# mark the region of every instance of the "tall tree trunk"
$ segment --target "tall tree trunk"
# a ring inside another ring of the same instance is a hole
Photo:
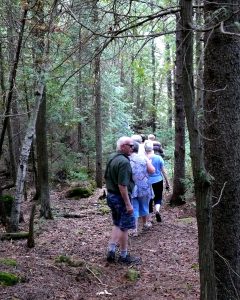
[[[41,200],[40,216],[41,216],[47,219],[53,219],[52,214],[50,202],[49,186],[48,169],[48,154],[47,141],[46,110],[46,87],[44,87],[43,96],[42,102],[41,102],[38,115],[36,127],[36,133],[37,155],[38,178],[40,190],[40,202]]]
[[[102,108],[101,87],[100,64],[100,56],[99,54],[95,57],[94,62],[94,76],[95,80],[94,85],[95,110],[95,126],[96,134],[95,138],[96,144],[96,181],[97,187],[102,188],[103,173],[102,166],[102,112]],[[97,24],[98,19],[97,4],[98,0],[94,0],[93,4],[94,14],[94,23]],[[96,54],[98,51],[98,39],[96,42]]]
[[[27,169],[27,165],[30,151],[33,140],[36,130],[36,124],[40,108],[43,98],[45,86],[45,82],[46,64],[47,63],[46,56],[46,47],[48,47],[48,43],[46,46],[44,43],[44,36],[45,32],[43,31],[41,26],[36,26],[33,32],[35,36],[39,41],[35,50],[36,52],[36,59],[35,63],[36,71],[36,77],[35,100],[35,106],[32,111],[25,137],[23,142],[18,169],[17,175],[15,197],[12,209],[10,223],[10,231],[18,231],[21,203],[23,195],[23,191]],[[38,0],[40,1],[34,6],[34,9],[41,9],[42,1]]]
[[[203,92],[204,88],[203,83],[203,63],[204,59],[203,44],[203,33],[199,31],[197,31],[195,35],[196,45],[196,77],[195,81],[196,91],[196,102],[198,111],[198,115],[202,116],[203,114],[202,110],[203,108]],[[203,17],[202,14],[202,10],[201,3],[202,5],[202,0],[196,0],[196,7],[197,5],[196,12],[196,24],[202,24]]]
[[[79,70],[78,75],[76,93],[77,91],[77,106],[79,110],[79,113],[80,117],[82,116],[83,112],[83,104],[82,97],[83,91],[82,76],[82,72],[83,71]],[[77,148],[79,152],[83,151],[83,122],[80,121],[78,124],[77,131]],[[82,29],[80,27],[79,30],[79,43],[78,58],[79,66],[81,66],[82,62],[82,40],[81,42],[82,36],[81,38],[82,33]],[[79,22],[81,18],[81,9],[79,12]]]
[[[10,121],[7,127],[8,136],[9,150],[9,155],[11,167],[10,173],[13,180],[15,183],[16,177],[16,165],[14,153],[13,148],[13,141],[11,128],[11,124]],[[2,44],[0,43],[0,77],[1,90],[2,94],[3,104],[5,104],[5,98],[6,94],[5,81],[4,71],[3,62],[4,60],[2,52]]]
[[[16,164],[19,160],[20,151],[21,145],[21,126],[19,116],[18,102],[16,89],[16,85],[14,83],[14,87],[12,93],[11,110],[13,115],[10,119],[9,117],[8,128],[9,150],[11,154],[11,162],[13,173],[14,182],[16,179]],[[10,66],[14,60],[14,55],[16,47],[16,42],[14,38],[14,14],[18,13],[14,8],[13,1],[8,0],[6,8],[7,12],[8,25],[7,29],[8,43],[8,49]]]
[[[211,20],[221,25],[205,34],[205,38],[204,83],[205,92],[204,107],[204,117],[205,125],[204,136],[206,136],[205,147],[206,164],[210,173],[214,177],[213,186],[213,196],[214,202],[213,217],[215,252],[215,271],[217,282],[217,295],[219,300],[231,299],[240,299],[240,249],[239,245],[240,237],[240,203],[239,199],[240,189],[239,179],[240,161],[240,156],[239,152],[240,144],[240,61],[239,57],[240,49],[240,45],[239,30],[236,23],[239,22],[240,12],[236,13],[236,9],[239,5],[239,1],[235,0],[228,0],[221,4],[220,1],[211,1],[204,4],[205,15],[215,15],[219,18]],[[223,11],[230,17],[225,21],[220,19],[226,17],[216,13]]]
[[[39,76],[35,94],[36,96],[35,106],[31,115],[30,122],[29,120],[27,131],[24,139],[20,157],[20,160],[18,168],[16,184],[16,188],[15,197],[12,209],[10,223],[10,230],[14,232],[18,230],[21,203],[23,195],[23,191],[25,180],[27,169],[27,164],[31,147],[35,132],[36,123],[40,105],[42,100],[45,81],[44,83],[44,70],[42,70]]]
[[[176,54],[175,77],[175,133],[174,163],[173,189],[173,191],[170,202],[170,205],[180,205],[185,203],[183,199],[185,192],[185,115],[184,110],[183,87],[183,80],[182,76],[183,70],[183,63],[182,65],[183,57],[182,43],[183,41],[182,37],[181,24],[181,19],[179,13],[176,16]]]
[[[152,62],[151,60],[152,66],[152,131],[154,134],[156,130],[157,114],[156,96],[156,66],[155,49],[155,43],[154,39],[152,39],[151,48],[151,54]]]
[[[1,158],[3,146],[4,139],[6,131],[9,121],[9,117],[11,110],[11,105],[13,97],[13,94],[16,77],[18,65],[20,57],[20,52],[21,50],[24,31],[26,20],[28,9],[29,8],[24,8],[21,18],[21,26],[18,39],[16,51],[14,58],[12,69],[10,70],[9,81],[9,87],[7,91],[6,98],[6,105],[3,123],[3,126],[0,138],[0,158]]]
[[[40,191],[40,200],[41,206],[40,211],[40,215],[48,219],[52,219],[52,214],[51,210],[49,190],[48,169],[48,160],[47,137],[46,114],[47,97],[46,96],[46,84],[44,81],[42,100],[39,107],[39,111],[37,116],[36,131],[37,158],[38,184]],[[37,28],[44,27],[44,2],[39,0],[36,3],[35,8],[36,8],[33,20],[36,24],[35,28],[37,29],[32,31],[35,35],[34,43],[36,52],[35,53],[35,59],[34,64],[37,65],[39,59],[43,59],[42,58],[44,54],[44,49],[49,47],[49,44],[46,48],[44,39],[45,33]],[[48,49],[45,53],[46,57],[48,56]],[[39,72],[41,71],[39,68]]]
[[[216,290],[215,275],[213,253],[214,248],[213,243],[212,214],[212,194],[210,177],[206,171],[204,163],[202,143],[200,137],[198,120],[196,113],[194,92],[193,83],[193,35],[190,26],[192,23],[192,2],[188,0],[181,0],[181,13],[183,33],[183,41],[182,45],[183,49],[183,89],[184,105],[189,133],[190,145],[190,152],[192,163],[196,201],[198,231],[199,249],[200,284],[200,300],[216,300]]]
[[[173,112],[173,101],[172,84],[172,79],[171,64],[171,57],[170,46],[168,42],[166,44],[166,60],[168,69],[167,70],[167,86],[168,104],[168,128],[170,129],[172,128]]]

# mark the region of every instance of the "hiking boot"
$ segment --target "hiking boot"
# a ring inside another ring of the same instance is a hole
[[[111,263],[115,262],[115,252],[113,251],[108,251],[107,256],[107,260],[110,264]]]
[[[156,212],[156,218],[157,222],[161,222],[162,221],[161,216],[159,212]]]
[[[124,258],[120,256],[118,260],[119,263],[122,264],[130,265],[133,264],[139,264],[141,263],[141,259],[140,257],[130,256],[130,254],[126,254],[128,255]]]

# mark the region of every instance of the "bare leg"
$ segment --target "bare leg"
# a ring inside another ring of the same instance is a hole
[[[120,231],[119,227],[115,226],[113,226],[112,231],[110,242],[111,243],[113,243],[117,244],[119,240],[120,235]]]
[[[119,234],[119,242],[120,250],[123,251],[127,251],[128,245],[128,230],[122,231],[119,229],[120,233]]]

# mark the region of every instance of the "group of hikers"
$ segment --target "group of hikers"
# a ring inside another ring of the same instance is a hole
[[[154,211],[157,222],[161,222],[162,218],[160,213],[160,209],[162,204],[163,184],[163,179],[165,180],[166,190],[170,189],[169,181],[167,175],[164,165],[164,152],[160,143],[155,138],[153,134],[148,135],[147,139],[142,135],[135,134],[131,137],[124,136],[118,139],[117,143],[116,152],[110,156],[106,166],[105,176],[107,191],[107,203],[111,210],[113,223],[111,238],[108,245],[107,257],[107,261],[111,263],[117,261],[122,264],[137,264],[142,260],[138,257],[133,256],[128,253],[128,236],[130,231],[132,235],[138,236],[140,224],[139,219],[142,221],[142,231],[149,230],[152,225],[152,216]],[[116,250],[119,245],[120,253],[118,260],[116,257]]]

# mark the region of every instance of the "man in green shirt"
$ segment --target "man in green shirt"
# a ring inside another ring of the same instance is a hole
[[[120,256],[118,260],[119,263],[130,264],[139,263],[141,259],[129,255],[128,250],[128,230],[136,227],[130,195],[134,186],[130,162],[128,157],[132,154],[134,145],[133,140],[129,137],[121,137],[117,142],[117,152],[110,157],[106,167],[105,177],[107,189],[107,202],[112,212],[113,226],[112,233],[108,248],[107,259],[108,262],[115,262],[115,255],[117,244],[119,244],[120,250]]]

